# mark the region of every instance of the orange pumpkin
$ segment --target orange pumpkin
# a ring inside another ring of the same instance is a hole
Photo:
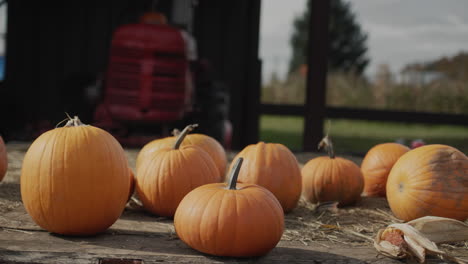
[[[68,235],[91,235],[104,231],[118,219],[124,209],[128,196],[130,182],[126,157],[120,144],[107,131],[88,125],[83,125],[76,116],[68,122],[65,126],[45,132],[35,140],[29,148],[23,160],[20,183],[22,200],[27,212],[38,225],[51,232]]]
[[[167,24],[167,20],[166,16],[163,13],[152,11],[148,12],[147,12],[142,15],[141,15],[139,19],[140,23],[155,24]]]
[[[242,163],[242,158],[239,158],[231,173],[229,184],[221,183],[210,184],[199,187],[187,194],[178,207],[174,219],[174,225],[179,238],[191,247],[203,253],[220,256],[243,257],[260,256],[265,254],[275,247],[281,238],[284,230],[284,214],[280,204],[273,194],[263,187],[253,184],[235,183]]]
[[[0,135],[0,181],[2,181],[2,180],[6,174],[7,168],[8,168],[8,164],[6,148],[5,144],[2,137]]]
[[[157,215],[169,217],[173,217],[178,205],[185,195],[195,188],[202,185],[210,183],[220,182],[221,178],[217,167],[210,155],[201,148],[195,145],[189,145],[181,146],[182,142],[189,131],[191,127],[186,127],[179,136],[177,140],[172,148],[163,148],[154,152],[148,157],[142,160],[137,171],[136,180],[136,191],[146,210]]]
[[[201,148],[207,152],[211,157],[217,166],[219,171],[220,176],[224,180],[225,173],[227,164],[227,160],[225,151],[223,147],[218,141],[211,137],[203,134],[188,134],[183,141],[182,146],[195,145]],[[146,158],[152,155],[152,153],[162,148],[173,147],[177,139],[179,133],[175,133],[176,135],[172,137],[168,137],[154,140],[145,145],[139,153],[137,157],[136,165],[137,171],[141,162]],[[190,132],[199,125],[189,125],[188,128]]]
[[[386,197],[386,184],[389,172],[397,160],[404,154],[410,150],[409,148],[401,144],[395,143],[383,143],[375,146],[369,150],[362,161],[361,168],[364,178],[364,196],[375,196]]]
[[[388,177],[386,189],[387,197],[390,207],[394,214],[400,219],[408,221],[425,216],[437,216],[457,219],[463,221],[468,218],[468,159],[463,153],[452,147],[444,145],[427,145],[412,150],[403,155],[394,165]]]
[[[364,184],[363,176],[359,167],[353,161],[339,157],[335,157],[332,142],[328,136],[321,141],[319,147],[325,147],[328,151],[328,156],[318,157],[308,161],[302,169],[303,189],[303,197],[310,202],[315,203],[334,201],[338,202],[339,207],[352,204],[359,200]]]
[[[240,157],[244,157],[244,164],[239,175],[239,182],[246,183],[257,184],[271,191],[280,202],[285,212],[289,212],[296,207],[301,194],[302,183],[301,182],[301,172],[297,161],[294,155],[288,148],[281,144],[259,142],[259,143],[250,145],[243,149],[234,159],[235,160]],[[231,163],[231,171],[233,165]]]

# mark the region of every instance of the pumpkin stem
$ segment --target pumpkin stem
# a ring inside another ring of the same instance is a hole
[[[198,127],[198,124],[193,124],[186,126],[183,131],[178,134],[177,139],[174,145],[174,149],[179,149],[179,148],[187,134],[192,131],[197,127]]]
[[[82,126],[84,125],[80,120],[77,115],[76,117],[75,115],[72,119],[67,113],[68,119],[68,120],[64,127],[73,127]]]
[[[319,142],[318,146],[318,150],[322,149],[322,148],[326,149],[327,152],[330,158],[333,159],[335,158],[335,154],[332,141],[328,134]]]
[[[236,190],[236,187],[237,181],[241,166],[243,162],[243,158],[241,157],[239,158],[238,158],[230,173],[229,180],[229,184],[228,189],[232,190]]]

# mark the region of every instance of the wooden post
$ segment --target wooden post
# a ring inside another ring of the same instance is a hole
[[[258,57],[260,26],[261,0],[248,0],[248,22],[246,30],[248,45],[246,56],[248,60],[245,71],[245,77],[246,83],[242,90],[242,98],[244,101],[245,106],[242,112],[242,125],[240,132],[241,136],[239,144],[234,144],[234,149],[241,149],[248,145],[257,143],[259,139],[259,125],[260,107],[261,85],[261,62]]]
[[[328,61],[328,49],[329,41],[328,37],[329,9],[330,5],[329,1],[315,0],[310,0],[310,15],[309,22],[307,63],[308,67],[306,90],[306,100],[304,118],[303,151],[317,151],[317,145],[323,136],[323,124],[325,116],[327,63]]]

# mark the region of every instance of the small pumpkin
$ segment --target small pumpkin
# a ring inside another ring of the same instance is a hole
[[[296,207],[301,194],[302,184],[300,167],[293,153],[285,146],[281,144],[260,142],[248,146],[235,156],[234,160],[240,157],[244,157],[244,164],[239,174],[239,182],[253,184],[257,184],[271,191],[280,202],[285,212],[289,212]],[[233,163],[230,170],[233,170]]]
[[[107,132],[99,128],[82,124],[77,116],[75,118],[69,120],[65,126],[48,131],[39,136],[31,145],[25,155],[22,166],[20,182],[22,200],[26,210],[33,220],[40,226],[50,232],[67,235],[92,235],[104,231],[116,221],[123,211],[127,201],[130,185],[127,160],[122,148],[115,138]]]
[[[386,189],[387,197],[390,207],[395,216],[405,221],[409,221],[424,216],[437,216],[456,219],[463,221],[468,218],[468,158],[461,152],[455,148],[445,145],[436,144],[419,147],[408,152],[402,156],[394,165],[388,177]]]
[[[183,141],[190,129],[188,125],[178,137],[173,147],[162,148],[152,153],[146,158],[142,160],[137,171],[135,188],[138,195],[146,210],[157,215],[169,217],[173,217],[178,205],[185,195],[195,188],[202,185],[210,183],[220,182],[221,178],[217,167],[210,155],[201,148],[195,145],[188,145],[182,146]]]
[[[182,146],[191,145],[195,145],[201,148],[207,152],[213,160],[217,166],[219,173],[220,177],[224,180],[225,170],[226,172],[227,160],[226,153],[222,145],[215,139],[209,136],[202,134],[188,134],[183,141]],[[139,153],[137,157],[136,165],[137,171],[141,162],[147,157],[152,155],[152,153],[162,148],[172,147],[175,143],[179,134],[180,134],[177,129],[174,136],[154,140],[145,145]],[[196,124],[185,127],[189,129],[188,133],[192,131],[199,125]]]
[[[364,184],[364,180],[360,169],[355,163],[350,160],[335,156],[331,139],[327,136],[319,143],[319,148],[327,148],[328,156],[318,157],[308,161],[302,169],[303,189],[303,197],[311,203],[319,203],[333,201],[338,202],[339,206],[351,205],[360,199]]]
[[[163,24],[163,25],[167,24],[167,20],[166,16],[162,13],[153,11],[149,11],[142,14],[139,19],[140,23],[153,24]]]
[[[386,182],[391,169],[397,160],[404,154],[410,150],[409,148],[401,144],[395,143],[382,143],[384,144],[379,144],[371,148],[367,153],[362,161],[361,168],[364,178],[364,189],[363,196],[375,196],[386,197]]]
[[[284,231],[284,214],[280,203],[270,191],[258,185],[245,183],[236,183],[242,163],[242,158],[238,158],[231,172],[229,184],[219,183],[204,185],[193,190],[181,201],[174,218],[174,224],[176,232],[180,239],[193,248],[201,252],[218,256],[243,257],[261,256],[267,253],[277,245]]]
[[[7,172],[8,164],[6,148],[5,144],[2,137],[0,135],[0,181],[2,181]]]

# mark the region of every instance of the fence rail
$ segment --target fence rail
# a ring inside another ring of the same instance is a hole
[[[378,121],[384,121],[407,122],[433,124],[468,125],[468,115],[460,114],[431,113],[427,112],[417,112],[395,111],[387,110],[365,109],[361,109],[341,107],[325,107],[325,117],[330,118],[337,118],[354,119]],[[302,116],[306,115],[304,106],[298,105],[261,104],[260,109],[261,114],[279,115]]]

